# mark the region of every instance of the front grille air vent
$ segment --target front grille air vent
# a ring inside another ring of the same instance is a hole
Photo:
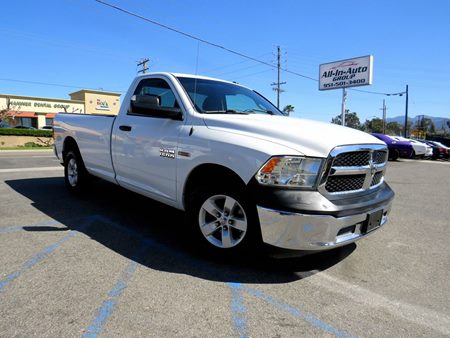
[[[387,158],[387,152],[385,151],[374,151],[373,156],[373,162],[376,164],[382,164],[386,162]]]
[[[373,177],[371,182],[371,186],[374,186],[380,183],[383,177],[383,172],[377,172]]]
[[[328,178],[326,185],[326,190],[329,192],[336,192],[349,191],[358,190],[362,189],[365,179],[365,175],[351,175],[333,176]]]
[[[333,162],[333,166],[340,167],[346,167],[365,166],[369,164],[370,158],[370,152],[366,151],[367,152],[352,152],[344,153],[337,155]]]

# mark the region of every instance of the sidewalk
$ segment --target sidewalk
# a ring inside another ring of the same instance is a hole
[[[0,153],[13,153],[17,152],[26,153],[30,152],[35,153],[53,153],[53,148],[49,149],[44,149],[34,148],[36,149],[31,148],[17,149],[12,150],[6,149],[4,150],[0,148]]]

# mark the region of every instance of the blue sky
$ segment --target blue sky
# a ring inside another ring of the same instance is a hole
[[[281,46],[283,67],[317,79],[319,64],[369,54],[374,56],[373,85],[358,88],[378,92],[401,92],[409,84],[410,101],[409,116],[424,114],[450,118],[450,1],[363,1],[243,1],[169,0],[163,1],[139,0],[105,0],[111,3],[156,21],[262,60],[276,63],[276,45]],[[9,81],[4,79],[60,84],[69,86],[118,91],[125,91],[137,70],[136,61],[144,57],[150,57],[150,70],[195,73],[236,81],[257,90],[276,103],[276,94],[269,85],[276,80],[276,69],[256,63],[176,34],[104,6],[92,0],[28,0],[24,1],[6,1],[2,4],[0,70],[0,93],[65,98],[78,88],[52,86]],[[317,82],[281,72],[281,80],[287,82],[281,97],[281,106],[291,104],[295,106],[294,116],[327,121],[340,112],[342,90],[319,91]],[[362,121],[373,116],[381,117],[382,99],[386,99],[388,117],[404,115],[405,97],[376,95],[349,90],[347,108],[358,113]]]

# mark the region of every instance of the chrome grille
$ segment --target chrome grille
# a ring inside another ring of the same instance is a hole
[[[387,159],[387,150],[385,146],[379,145],[362,145],[358,146],[343,146],[333,149],[328,159],[326,168],[319,187],[319,191],[326,195],[334,195],[361,192],[376,188],[382,183]]]

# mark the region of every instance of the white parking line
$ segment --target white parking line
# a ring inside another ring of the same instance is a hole
[[[356,285],[331,276],[326,273],[320,272],[307,279],[313,284],[324,288],[334,293],[338,293],[352,300],[365,306],[381,309],[382,308],[387,311],[396,316],[419,325],[424,326],[446,335],[450,335],[450,317],[442,313],[429,309],[423,307],[389,299],[386,297]]]
[[[61,170],[64,168],[61,166],[57,166],[53,167],[38,167],[22,168],[2,169],[0,169],[0,173],[7,173],[22,172],[26,172],[45,171],[50,171]]]
[[[25,156],[20,158],[31,158],[29,157],[34,158],[54,158],[56,160],[58,159],[53,155],[42,155],[38,156],[32,155],[27,157]]]
[[[57,158],[53,155],[39,155],[21,156],[17,156],[8,154],[6,155],[0,154],[0,157],[4,158],[21,159],[38,158]]]
[[[22,154],[27,153],[25,154],[36,153],[53,153],[53,149],[42,149],[24,150],[8,150],[0,149],[0,154],[7,153],[11,153]]]
[[[401,162],[416,162],[420,163],[437,164],[450,165],[450,162],[437,161],[429,160],[423,160],[405,159],[401,159]]]

